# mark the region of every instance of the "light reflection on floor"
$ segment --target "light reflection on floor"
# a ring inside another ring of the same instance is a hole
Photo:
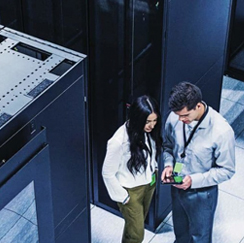
[[[34,188],[34,182],[31,182],[0,211],[0,243],[34,243],[39,242],[38,237],[38,233],[37,220],[35,199]]]

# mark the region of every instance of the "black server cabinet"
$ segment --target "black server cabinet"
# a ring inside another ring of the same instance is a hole
[[[77,52],[13,30],[3,27],[0,31],[1,40],[0,47],[1,82],[0,99],[0,190],[1,223],[5,219],[1,237],[4,242],[10,242],[12,236],[14,242],[36,242],[45,243],[90,242],[90,205],[88,187],[88,145],[87,105],[86,56]],[[18,228],[14,236],[8,228],[14,229]]]
[[[229,33],[229,37],[228,52],[226,63],[225,72],[226,75],[242,81],[244,81],[244,20],[243,22],[244,16],[244,1],[242,0],[234,0],[233,5],[231,17],[231,24]]]
[[[160,79],[161,73],[161,66],[162,24],[163,6],[162,2],[156,1],[125,1],[89,1],[90,42],[92,46],[89,53],[90,59],[90,77],[91,83],[90,90],[91,124],[90,122],[91,134],[91,146],[93,185],[93,203],[118,215],[119,215],[118,209],[116,203],[111,200],[108,195],[102,179],[101,172],[103,162],[106,150],[106,145],[107,141],[119,126],[125,121],[127,110],[126,105],[132,98],[145,93],[150,94],[158,100],[160,99],[161,85]],[[149,215],[146,221],[146,228],[155,229],[155,222],[159,223],[160,219],[155,216],[155,212],[159,213],[162,220],[168,214],[170,207],[170,203],[169,188],[161,188],[164,192],[164,201],[158,202],[156,198],[153,203]],[[157,212],[157,205],[164,207],[162,211]]]
[[[166,2],[167,10],[167,15],[165,23],[165,37],[163,43],[163,72],[162,76],[163,84],[163,96],[164,111],[166,111],[167,101],[171,87],[180,81],[187,80],[196,84],[202,89],[204,100],[215,109],[219,110],[223,73],[224,75],[224,65],[226,60],[227,50],[227,43],[230,26],[230,22],[232,7],[232,0],[198,1],[193,1],[189,0],[183,2],[174,0]]]
[[[46,141],[46,129],[42,128],[36,135],[20,149],[4,162],[8,164],[1,167],[1,187],[0,192],[1,196],[0,207],[1,220],[2,226],[0,236],[0,242],[54,242],[54,234],[51,191],[50,172],[49,146]],[[21,137],[21,132],[15,135],[11,140],[1,147],[1,158],[6,157],[6,150],[10,150],[11,143],[18,142]]]
[[[87,42],[88,38],[87,33],[87,4],[88,0],[73,0],[69,1],[63,0],[47,0],[37,1],[27,0],[23,1],[15,0],[9,0],[7,5],[5,1],[0,1],[0,24],[15,30],[52,42],[83,53],[87,54]]]
[[[119,215],[116,203],[112,202],[107,193],[101,175],[101,171],[106,149],[106,143],[115,131],[126,119],[126,103],[130,101],[130,97],[146,94],[150,94],[160,101],[162,114],[165,122],[168,112],[167,102],[171,88],[180,81],[187,80],[196,84],[202,89],[205,101],[215,109],[219,109],[223,71],[223,67],[226,55],[226,46],[232,2],[231,0],[200,1],[188,0],[181,1],[177,0],[151,1],[127,0],[123,1],[89,1],[89,7],[90,39],[92,46],[90,50],[91,108],[91,139],[93,187],[93,203],[115,214]],[[146,228],[154,231],[160,223],[171,210],[170,187],[160,185],[160,181],[158,181],[156,192],[146,222]],[[160,172],[164,163],[160,163]]]

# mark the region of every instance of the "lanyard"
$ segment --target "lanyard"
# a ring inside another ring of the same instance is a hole
[[[209,108],[208,110],[208,106],[207,106],[205,111],[201,118],[199,120],[195,127],[193,129],[191,133],[190,134],[189,138],[186,140],[185,124],[183,124],[183,128],[184,144],[184,149],[181,155],[180,154],[181,158],[183,158],[187,155],[185,155],[185,151],[192,138],[198,127],[206,116],[208,112]]]
[[[147,133],[146,132],[148,142],[149,148],[147,146],[148,150],[148,151],[150,155],[150,167],[151,171],[153,171],[152,164],[152,147],[149,134]]]

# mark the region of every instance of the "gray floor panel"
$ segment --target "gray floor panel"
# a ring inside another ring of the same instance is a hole
[[[244,185],[244,168],[243,163],[244,153],[244,149],[236,147],[236,172],[233,177],[229,180],[220,184],[219,187],[219,189],[232,195],[240,198],[244,200],[244,193],[243,186],[240,185]]]
[[[219,199],[216,211],[215,217],[215,221],[213,229],[213,243],[239,243],[242,239],[244,235],[244,200],[240,199],[229,194],[221,191],[219,191]]]

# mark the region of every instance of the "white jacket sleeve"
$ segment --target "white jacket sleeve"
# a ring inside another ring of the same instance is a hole
[[[121,202],[121,203],[127,198],[128,194],[127,190],[124,189],[120,184],[116,177],[116,173],[118,172],[118,169],[122,161],[122,157],[123,157],[121,145],[116,139],[113,139],[108,141],[107,146],[107,150],[102,170],[102,174],[104,182],[108,192],[111,199],[117,202]]]

